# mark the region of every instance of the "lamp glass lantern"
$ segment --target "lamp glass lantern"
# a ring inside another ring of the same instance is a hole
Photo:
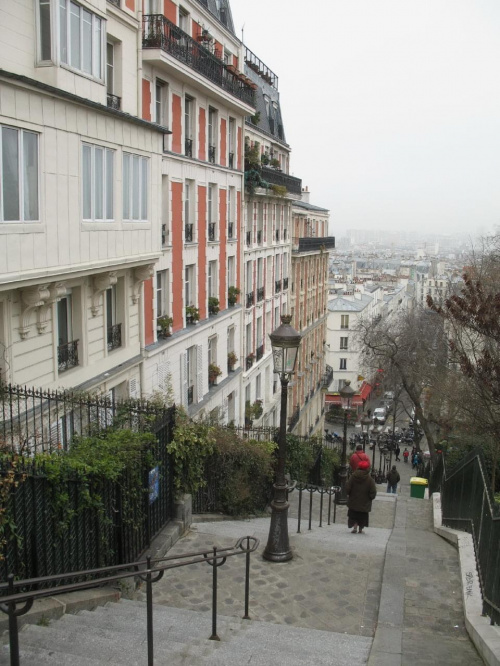
[[[341,400],[341,405],[344,410],[348,410],[352,407],[353,397],[355,394],[355,392],[350,385],[350,381],[348,379],[344,385],[339,391],[340,396]]]
[[[291,315],[281,315],[281,325],[269,335],[272,347],[274,372],[280,375],[290,375],[294,373],[301,339],[301,335],[290,324],[292,318]]]
[[[365,416],[361,419],[361,425],[362,431],[364,434],[368,434],[370,425],[371,425],[371,420],[369,417]]]

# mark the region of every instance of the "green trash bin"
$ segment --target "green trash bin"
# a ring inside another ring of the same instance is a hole
[[[410,487],[411,489],[410,496],[414,498],[424,498],[425,494],[425,490],[428,485],[428,480],[424,478],[420,477],[411,477],[410,482]]]

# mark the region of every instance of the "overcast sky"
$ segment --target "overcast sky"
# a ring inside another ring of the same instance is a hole
[[[419,229],[443,232],[489,230],[500,221],[500,0],[275,0],[230,0],[236,35],[241,38],[244,25],[244,43],[278,75],[286,139],[292,148],[291,171],[312,191],[311,202],[331,210],[332,229],[338,236],[342,228]]]

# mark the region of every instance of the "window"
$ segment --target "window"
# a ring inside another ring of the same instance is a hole
[[[228,287],[235,286],[235,257],[233,256],[228,256],[227,263],[227,281]]]
[[[235,136],[236,136],[235,131],[236,126],[235,119],[230,117],[229,119],[228,140],[228,155],[229,159],[228,164],[229,168],[235,168],[235,162],[234,158],[235,154],[235,147],[236,143]]]
[[[182,7],[179,7],[179,25],[180,29],[189,34],[189,15],[187,11]]]
[[[78,4],[70,0],[59,0],[59,19],[60,27],[59,38],[60,60],[70,67],[101,80],[103,76],[102,68],[103,28],[101,19]]]
[[[185,155],[191,158],[193,153],[192,151],[193,147],[192,136],[193,100],[190,96],[185,96],[184,124],[185,140]]]
[[[108,352],[120,347],[122,346],[121,329],[121,324],[117,322],[117,294],[116,285],[113,285],[112,287],[106,290],[106,314],[107,336],[107,346]]]
[[[207,190],[208,196],[207,209],[208,231],[208,241],[213,242],[217,240],[216,227],[216,216],[215,212],[216,194],[217,190],[215,185],[209,183]]]
[[[162,81],[156,78],[155,91],[155,123],[165,126],[168,126],[168,118],[167,111],[168,107],[167,98],[167,93],[168,89],[166,84]]]
[[[255,394],[256,400],[258,400],[262,399],[261,374],[259,373],[256,377],[256,381]]]
[[[208,297],[217,297],[217,261],[209,261],[208,266]]]
[[[347,350],[348,348],[348,337],[341,337],[340,340],[340,349],[343,350]]]
[[[83,144],[82,153],[83,164],[82,168],[83,204],[83,220],[113,220],[113,193],[114,171],[114,151],[96,145]]]
[[[168,289],[169,285],[168,276],[168,270],[157,271],[156,280],[156,295],[157,317],[159,317],[168,314]]]
[[[51,15],[50,8],[51,0],[39,0],[38,7],[39,11],[38,15],[39,27],[39,60],[42,62],[52,60],[51,25]]]
[[[197,373],[197,346],[193,345],[187,349],[185,357],[186,361],[185,378],[187,394],[187,404],[190,405],[198,398],[195,396],[195,392]]]
[[[195,292],[196,288],[195,281],[195,265],[193,264],[185,267],[185,306],[195,305]]]
[[[217,335],[208,338],[208,365],[212,364],[217,365]]]
[[[252,353],[253,349],[252,330],[252,325],[253,324],[249,323],[246,326],[246,354],[247,356]]]
[[[194,232],[195,234],[195,229],[194,225],[192,221],[192,209],[193,203],[192,198],[192,194],[194,187],[190,181],[185,181],[184,188],[184,213],[185,235],[185,242],[195,242]]]
[[[216,159],[216,152],[217,130],[217,111],[209,106],[208,121],[208,152],[209,162],[215,163]]]
[[[234,352],[235,350],[235,328],[234,326],[230,326],[227,330],[227,348],[228,352]]]
[[[345,358],[341,358],[340,361],[340,370],[346,370],[347,368],[347,359]]]
[[[341,315],[341,329],[348,329],[349,327],[349,315]]]
[[[123,220],[129,220],[144,221],[148,219],[148,159],[140,156],[127,153],[123,153]]]
[[[71,294],[69,294],[57,302],[57,325],[58,347],[57,353],[58,359],[58,368],[59,372],[63,372],[73,367],[78,366],[78,340],[73,340],[72,311],[72,299]]]
[[[107,42],[106,47],[107,60],[106,67],[106,78],[107,92],[110,94],[114,94],[115,90],[115,83],[114,46],[111,42]]]
[[[0,214],[0,219],[5,222],[16,221],[34,221],[39,219],[39,194],[38,135],[34,133],[9,127],[1,126],[1,158],[0,167],[1,171],[0,192],[1,209]]]

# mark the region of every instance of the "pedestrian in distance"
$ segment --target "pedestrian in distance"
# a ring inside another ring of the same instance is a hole
[[[404,462],[407,463],[408,463],[409,453],[407,449],[408,448],[405,448],[403,454]]]
[[[359,464],[362,460],[370,462],[367,454],[363,452],[363,446],[360,444],[358,444],[355,451],[350,458],[350,466],[352,471],[354,471],[358,468]]]
[[[375,498],[377,493],[375,482],[369,472],[370,468],[370,462],[362,459],[358,465],[357,469],[352,473],[346,484],[347,501],[348,511],[348,526],[353,533],[364,533],[364,528],[369,526],[369,516],[372,506],[372,502]]]
[[[399,442],[396,443],[395,454],[395,459],[396,461],[400,461],[400,451],[401,451],[400,447]]]
[[[395,465],[393,465],[392,468],[387,475],[387,493],[397,494],[397,486],[400,479],[400,475]]]

